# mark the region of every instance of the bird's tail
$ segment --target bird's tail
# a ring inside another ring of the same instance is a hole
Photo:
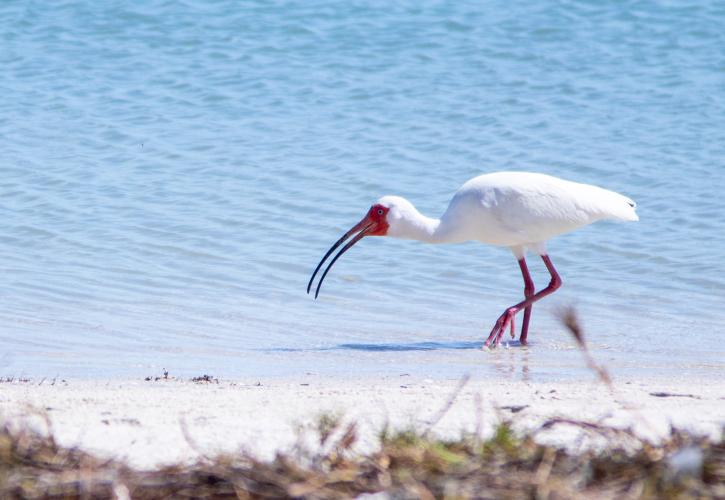
[[[627,203],[627,207],[625,207],[624,212],[624,217],[621,217],[622,220],[629,221],[638,221],[639,219],[638,215],[636,212],[636,202],[628,198],[624,197]]]
[[[580,185],[577,192],[578,204],[582,209],[592,217],[592,220],[610,219],[626,221],[635,221],[639,220],[638,216],[635,210],[636,204],[633,200],[616,192],[590,185]]]
[[[636,212],[636,203],[631,199],[618,193],[611,191],[607,191],[608,200],[605,218],[626,221],[638,221],[639,218]]]

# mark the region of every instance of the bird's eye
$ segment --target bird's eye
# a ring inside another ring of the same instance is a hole
[[[378,215],[383,215],[384,212],[383,209],[378,209],[377,212]]]

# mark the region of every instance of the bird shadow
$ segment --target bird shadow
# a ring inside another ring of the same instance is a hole
[[[262,349],[263,351],[272,352],[312,352],[347,351],[345,350],[375,352],[394,352],[417,351],[456,350],[482,350],[483,346],[483,340],[476,341],[456,342],[439,342],[429,341],[409,343],[345,343],[334,346],[313,348],[292,348],[282,347]],[[511,340],[504,343],[495,350],[499,350],[503,348],[518,348],[525,347],[517,340]]]
[[[393,352],[406,351],[421,351],[444,350],[465,350],[480,349],[482,345],[482,341],[468,342],[436,342],[429,341],[425,342],[406,343],[404,344],[398,343],[383,343],[379,344],[361,343],[346,343],[327,349],[330,350],[354,350],[361,351],[382,352],[389,351]]]

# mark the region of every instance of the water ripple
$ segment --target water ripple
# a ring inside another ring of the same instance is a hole
[[[6,2],[0,7],[0,82],[1,214],[6,222],[0,235],[4,282],[0,337],[17,370],[92,374],[112,363],[118,373],[162,363],[183,369],[195,354],[232,374],[257,362],[248,349],[302,349],[315,344],[377,367],[365,351],[395,352],[398,345],[421,352],[457,350],[463,367],[478,362],[464,347],[474,344],[504,307],[521,298],[522,286],[515,261],[507,251],[472,244],[430,248],[411,243],[368,239],[348,254],[329,277],[320,300],[314,303],[303,293],[309,274],[324,251],[382,194],[406,195],[427,215],[440,215],[457,186],[475,174],[502,169],[527,169],[600,184],[635,198],[642,222],[628,225],[604,223],[552,241],[549,249],[566,282],[559,294],[537,308],[535,326],[539,347],[569,367],[559,346],[568,344],[550,312],[563,303],[577,302],[592,334],[627,366],[630,354],[650,366],[718,354],[725,296],[725,201],[725,96],[722,85],[725,11],[719,2],[683,3],[511,2],[438,4],[365,2],[347,3],[189,1],[181,3],[152,0],[144,3]],[[700,345],[682,354],[680,338],[697,324]],[[637,339],[642,337],[662,339],[651,359]],[[545,269],[533,258],[531,265],[536,283],[547,283]]]

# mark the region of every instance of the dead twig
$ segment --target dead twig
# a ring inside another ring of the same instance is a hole
[[[559,318],[570,333],[574,338],[585,359],[587,366],[595,372],[600,380],[612,391],[614,390],[611,379],[606,369],[602,366],[596,363],[590,353],[584,336],[584,332],[575,309],[573,306],[567,306],[559,311]]]

